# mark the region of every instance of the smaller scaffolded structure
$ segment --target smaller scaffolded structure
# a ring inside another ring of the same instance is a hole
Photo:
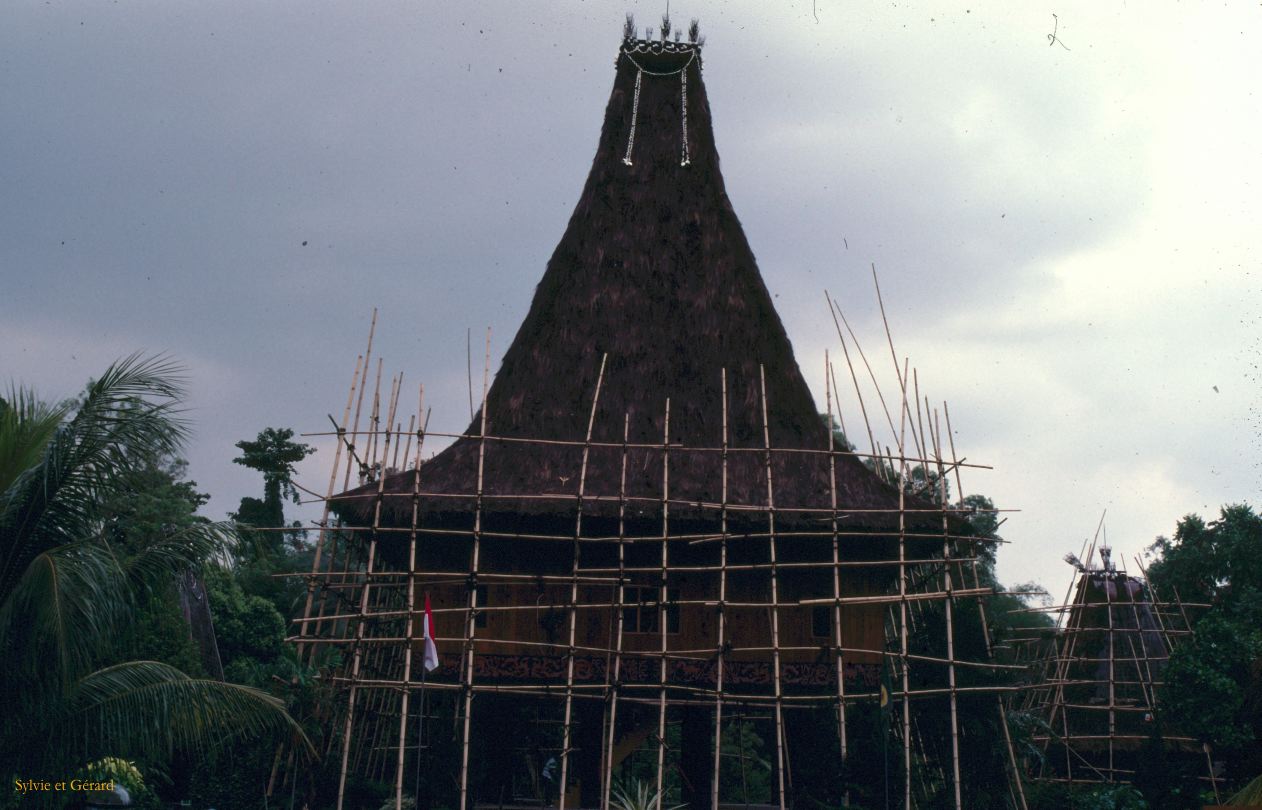
[[[1037,778],[1070,783],[1133,782],[1142,756],[1147,755],[1154,744],[1176,757],[1196,761],[1209,770],[1207,781],[1214,781],[1209,755],[1193,738],[1181,735],[1161,722],[1158,695],[1172,650],[1191,635],[1190,604],[1182,603],[1175,593],[1165,602],[1145,577],[1134,576],[1114,561],[1110,546],[1091,543],[1083,560],[1071,552],[1064,558],[1075,570],[1064,604],[1044,608],[1059,615],[1052,638],[1026,639],[1036,674],[1031,689],[1023,695],[1024,709],[1045,721],[1045,728],[1033,738],[1045,754]],[[1134,559],[1144,575],[1140,559]]]

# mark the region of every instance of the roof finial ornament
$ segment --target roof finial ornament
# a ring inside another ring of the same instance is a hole
[[[681,167],[687,167],[690,163],[690,158],[688,146],[687,91],[687,64],[680,72],[681,80],[681,129],[682,133],[681,144]]]
[[[637,68],[633,97],[633,102],[628,142],[626,152],[623,161],[625,165],[632,166],[632,153],[634,142],[638,115],[638,111],[643,73],[643,69]]]
[[[700,36],[698,19],[692,19],[688,31],[689,42],[685,45],[682,41],[682,30],[672,28],[668,4],[666,13],[662,15],[659,32],[660,38],[655,41],[653,27],[646,27],[643,39],[637,39],[634,16],[628,12],[623,28],[624,44],[619,57],[626,57],[636,69],[636,73],[627,146],[622,162],[628,166],[633,165],[633,151],[638,119],[638,110],[644,73],[654,77],[680,76],[680,100],[681,134],[680,166],[687,167],[691,162],[688,140],[687,73],[691,64],[699,59],[699,51],[705,40]],[[676,70],[661,70],[652,65],[647,68],[634,57],[641,53],[650,55],[667,54],[687,55],[687,59]],[[673,30],[674,42],[670,39]]]

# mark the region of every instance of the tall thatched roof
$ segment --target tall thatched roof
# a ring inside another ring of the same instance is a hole
[[[670,498],[717,503],[722,498],[719,454],[687,452],[688,448],[722,445],[721,373],[727,371],[729,444],[736,449],[764,447],[759,367],[765,370],[770,445],[774,447],[828,449],[827,432],[795,360],[789,340],[724,187],[698,45],[627,40],[622,45],[594,161],[581,196],[486,398],[486,435],[583,442],[603,356],[607,358],[592,437],[593,442],[622,443],[625,414],[630,443],[663,443],[667,400],[670,410]],[[482,490],[487,494],[577,494],[583,448],[488,441]],[[776,453],[772,467],[776,507],[829,507],[829,468],[825,456]],[[480,440],[463,438],[423,465],[421,489],[428,493],[474,493]],[[853,510],[897,508],[897,495],[853,457],[837,461],[838,503]],[[767,500],[765,457],[760,453],[734,452],[729,461],[728,502],[762,506]],[[643,448],[630,451],[626,489],[630,497],[662,497],[662,450]],[[586,480],[587,495],[618,496],[622,448],[596,447],[591,451]],[[545,512],[573,509],[573,503],[498,501],[486,499],[484,509]],[[386,493],[411,493],[410,473],[388,479]],[[440,511],[468,512],[474,506],[469,500],[446,500]],[[344,501],[338,511],[365,514],[366,501]],[[660,515],[660,507],[632,503],[631,512]],[[481,432],[480,413],[466,433]],[[614,508],[597,502],[589,511]],[[401,502],[396,515],[410,514]]]

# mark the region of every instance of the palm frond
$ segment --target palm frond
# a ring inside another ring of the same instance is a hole
[[[228,560],[242,544],[237,525],[231,522],[203,522],[199,521],[179,530],[170,532],[150,542],[130,556],[124,565],[135,586],[148,589],[167,585],[173,577],[203,566],[207,560]]]
[[[23,472],[38,463],[48,442],[52,439],[69,410],[66,404],[51,406],[40,401],[31,390],[20,387],[10,387],[8,394],[0,399],[0,493],[7,492],[15,479]]]
[[[7,598],[0,605],[0,649],[5,650],[11,667],[51,688],[63,688],[91,667],[97,655],[111,644],[129,603],[126,576],[108,548],[94,541],[68,544],[40,554],[29,564]]]
[[[1262,774],[1251,781],[1237,793],[1227,800],[1227,805],[1246,807],[1262,806]]]
[[[68,725],[66,740],[86,740],[100,752],[163,753],[176,749],[203,755],[230,742],[267,735],[285,734],[298,749],[314,756],[314,748],[301,728],[289,715],[279,699],[254,688],[206,679],[195,679],[164,663],[136,660],[92,673],[76,684],[62,721]],[[95,756],[95,751],[84,751],[85,756]]]
[[[148,459],[175,452],[187,437],[188,429],[180,411],[184,382],[180,368],[167,358],[133,355],[109,367],[103,376],[89,385],[73,417],[63,419],[51,437],[43,441],[43,451],[38,460],[21,471],[14,471],[10,484],[0,494],[0,602],[6,600],[22,574],[38,555],[59,545],[77,542],[93,534],[98,525],[100,504],[127,482],[127,473]]]
[[[667,808],[663,806],[665,795],[665,790],[658,791],[654,785],[646,781],[638,780],[632,780],[628,782],[622,782],[613,786],[610,804],[616,810],[681,810],[685,805],[677,805]]]

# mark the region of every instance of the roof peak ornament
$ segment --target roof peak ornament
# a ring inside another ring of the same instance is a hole
[[[647,26],[643,40],[636,38],[636,28],[633,14],[628,13],[623,30],[624,40],[620,50],[619,58],[626,57],[636,69],[636,73],[627,146],[622,162],[629,167],[633,165],[633,153],[638,117],[642,82],[645,75],[653,77],[680,77],[680,104],[681,134],[680,167],[688,167],[691,163],[688,142],[688,114],[687,77],[688,69],[697,59],[705,39],[700,36],[698,19],[693,18],[688,30],[689,42],[681,42],[682,32],[674,29],[674,42],[668,39],[672,31],[669,14],[663,15],[660,29],[660,39],[653,39],[653,29]],[[665,54],[687,55],[687,59],[678,68],[666,70],[648,68],[635,57],[639,55],[660,55]]]

